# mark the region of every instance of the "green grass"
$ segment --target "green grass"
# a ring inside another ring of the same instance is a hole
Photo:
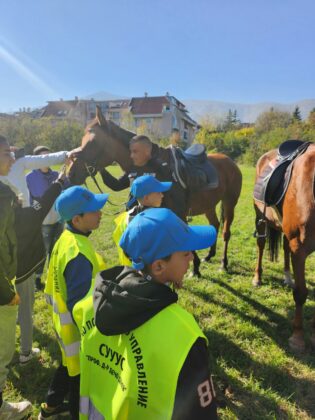
[[[219,396],[226,404],[226,408],[220,408],[221,419],[315,419],[315,356],[307,340],[307,351],[302,355],[294,355],[288,347],[294,304],[291,290],[282,286],[282,253],[278,263],[271,263],[264,258],[264,268],[263,287],[256,289],[251,286],[256,256],[256,244],[252,234],[254,230],[254,215],[252,199],[254,168],[242,167],[243,177],[243,189],[236,211],[229,251],[229,273],[220,272],[220,263],[222,248],[222,240],[219,236],[217,255],[210,264],[202,263],[202,279],[186,279],[184,288],[179,292],[180,302],[187,310],[193,313],[209,340],[209,360]],[[39,361],[33,361],[27,366],[20,368],[15,357],[5,393],[6,398],[28,398],[34,405],[34,418],[38,413],[39,405],[43,400],[54,370],[57,365],[59,354],[52,330],[47,308],[42,293],[36,293],[34,342],[42,349],[42,355]],[[106,204],[101,228],[91,236],[97,250],[102,253],[109,266],[116,264],[116,250],[111,237],[113,229],[114,214],[119,208]],[[314,279],[315,259],[312,255],[307,262],[307,272],[309,296],[305,306],[305,325],[306,339],[309,340],[311,320],[314,310]],[[123,203],[127,197],[127,191],[120,193],[111,192],[111,200],[115,203]],[[202,216],[194,218],[193,224],[206,223],[206,219]],[[119,167],[112,167],[113,174],[119,175]],[[95,186],[89,181],[88,186],[95,191]],[[222,392],[228,385],[228,392]],[[204,256],[206,251],[199,253]]]

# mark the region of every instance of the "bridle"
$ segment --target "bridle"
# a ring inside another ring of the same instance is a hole
[[[93,165],[88,165],[84,160],[83,162],[88,175],[89,176],[92,178],[97,188],[102,195],[103,193],[103,192],[99,185],[99,184],[95,176],[96,173],[97,175],[97,171],[96,167],[92,166]],[[86,186],[86,183],[85,184]]]
[[[99,192],[99,193],[103,194],[104,193],[99,184],[96,178],[96,175],[98,171],[97,166],[97,159],[96,161],[91,163],[87,163],[83,157],[81,156],[77,157],[83,164],[87,173],[87,176],[90,176]],[[119,203],[115,203],[108,199],[107,201],[110,205],[121,208],[125,207],[125,206],[128,202]],[[121,210],[116,211],[118,212],[110,213],[105,212],[103,213],[112,216],[121,213]],[[84,185],[88,188],[85,180]]]

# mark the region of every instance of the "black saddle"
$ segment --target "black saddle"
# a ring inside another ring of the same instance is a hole
[[[183,188],[187,189],[193,192],[205,189],[213,189],[217,188],[219,181],[217,170],[212,163],[208,160],[205,146],[201,144],[194,144],[185,151],[181,149],[172,146],[171,148],[173,159],[173,169],[177,179]]]
[[[268,165],[257,180],[254,190],[254,198],[268,206],[275,206],[280,205],[288,187],[291,177],[294,160],[305,152],[311,143],[309,142],[304,142],[300,140],[288,140],[280,145],[278,151],[278,156],[274,166]]]
[[[296,151],[299,147],[305,143],[304,141],[300,140],[287,140],[280,145],[278,149],[278,154],[281,158],[285,158],[289,156]]]

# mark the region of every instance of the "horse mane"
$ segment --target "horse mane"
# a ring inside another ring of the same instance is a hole
[[[123,144],[125,148],[129,149],[129,146],[131,138],[135,136],[136,134],[119,126],[110,120],[106,120],[108,128],[109,128],[109,132],[112,136],[113,137]]]

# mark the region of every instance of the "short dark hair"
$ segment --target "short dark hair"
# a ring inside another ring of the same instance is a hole
[[[2,135],[0,135],[0,145],[7,144],[9,144],[8,140]]]
[[[130,141],[130,144],[140,143],[145,144],[152,147],[152,143],[150,139],[147,136],[143,135],[137,135],[133,137],[132,137]]]
[[[43,152],[51,152],[51,151],[48,147],[43,145],[38,145],[40,146],[36,146],[33,150],[33,155],[38,155]]]

